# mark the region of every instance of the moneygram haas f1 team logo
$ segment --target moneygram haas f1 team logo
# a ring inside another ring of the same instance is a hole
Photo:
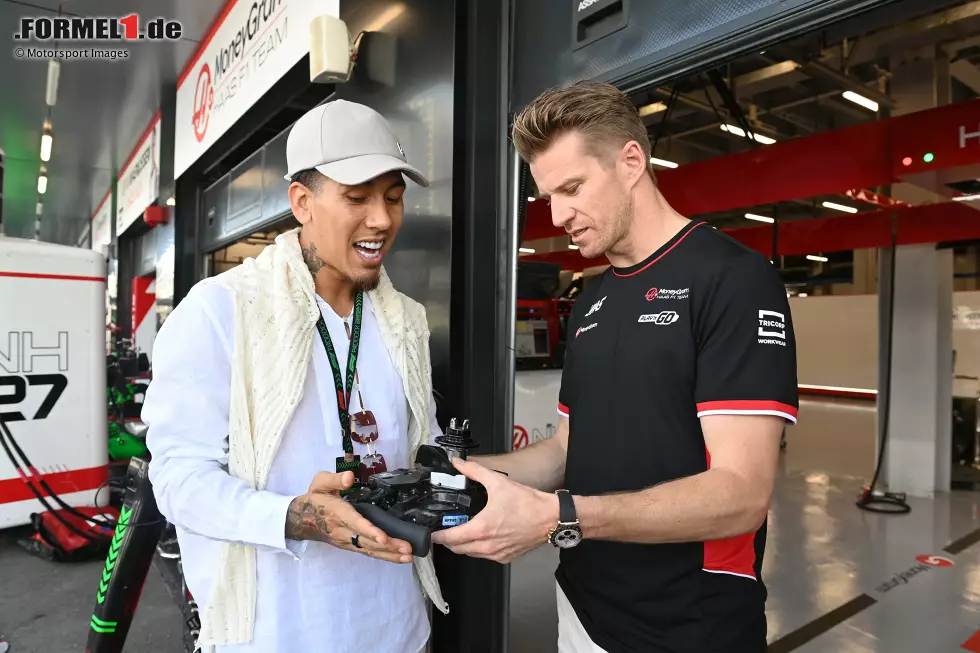
[[[205,137],[214,103],[214,91],[213,80],[209,63],[204,63],[200,71],[196,85],[193,108],[192,121],[195,137],[198,142],[202,142]]]

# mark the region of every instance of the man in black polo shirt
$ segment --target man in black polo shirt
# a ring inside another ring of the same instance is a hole
[[[507,562],[546,542],[562,549],[558,571],[559,647],[562,652],[763,653],[766,649],[765,590],[761,577],[766,522],[784,425],[796,421],[798,403],[794,336],[785,288],[768,260],[703,222],[691,221],[672,210],[659,191],[649,164],[650,148],[645,128],[629,100],[609,84],[584,83],[542,94],[515,119],[514,141],[542,193],[550,198],[553,223],[564,228],[585,258],[605,257],[611,266],[587,286],[571,315],[558,409],[561,416],[557,436],[519,451],[457,464],[462,472],[488,486],[489,506],[470,523],[436,534],[433,539],[459,553]]]

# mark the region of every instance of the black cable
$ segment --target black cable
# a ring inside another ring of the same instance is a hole
[[[0,444],[16,470],[21,473],[29,489],[43,506],[63,525],[74,533],[95,543],[100,541],[103,537],[110,541],[111,536],[95,536],[100,539],[94,539],[91,535],[84,533],[62,518],[60,514],[50,505],[33,484],[35,476],[28,477],[10,449],[10,444],[14,447],[28,469],[34,466],[20,447],[4,420],[0,418]],[[58,494],[51,489],[44,478],[39,476],[37,481],[43,490],[66,512],[86,522],[93,522],[97,525],[114,531],[118,523],[93,515],[86,515],[63,501]],[[154,525],[166,521],[165,517],[148,522],[130,523],[125,526],[131,528]],[[109,479],[96,490],[95,508],[98,508],[97,501],[98,492],[107,485],[122,483],[125,488],[125,482]]]
[[[882,405],[884,413],[879,434],[880,442],[876,467],[871,483],[855,504],[861,509],[880,513],[905,514],[911,511],[904,493],[875,491],[884,460],[885,447],[889,431],[893,341],[897,237],[897,217],[895,211],[891,212],[892,225],[889,276],[889,297],[886,328],[887,337],[886,366],[882,389],[884,393]]]
[[[51,506],[29,480],[27,480],[24,474],[25,482],[28,488],[37,499],[45,508],[50,513],[64,526],[70,531],[88,541],[92,543],[101,544],[110,541],[111,538],[107,536],[96,536],[82,531],[69,522],[62,518]],[[4,431],[10,434],[5,422],[0,418],[0,443],[8,457],[17,471],[23,474],[23,470],[17,462],[6,440],[3,436]]]
[[[744,131],[753,147],[762,145],[756,141],[754,131],[752,127],[734,96],[718,70],[709,70],[707,74],[726,107],[739,127]]]
[[[712,108],[719,123],[724,124],[727,122],[722,116],[717,106],[714,102],[712,98],[707,85],[704,88],[704,92],[707,100]]]
[[[672,89],[671,94],[668,100],[663,118],[662,118],[655,138],[651,146],[651,157],[655,153],[657,145],[665,129],[677,100],[679,93],[679,88],[675,85]]]
[[[117,479],[109,478],[100,485],[95,491],[94,508],[98,509],[100,507],[97,502],[97,498],[102,490],[108,486],[110,491],[110,503],[111,501],[111,494],[113,490],[119,491],[121,490],[125,490],[125,481],[121,479]],[[103,507],[111,507],[111,503],[106,506]]]
[[[106,521],[102,518],[94,516],[87,515],[77,510],[62,500],[59,495],[52,490],[46,481],[42,476],[38,475],[36,482],[62,509],[76,517],[84,520],[93,522],[100,526],[110,529],[116,528],[116,523],[111,521]],[[2,429],[2,433],[0,433],[0,439],[6,438],[16,451],[29,470],[34,467],[10,431],[6,423],[0,420],[0,429]],[[10,456],[6,443],[4,444],[5,449]],[[33,481],[35,477],[32,474],[30,478]]]

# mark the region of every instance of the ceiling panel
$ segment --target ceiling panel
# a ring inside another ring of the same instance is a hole
[[[128,59],[62,61],[57,105],[50,112],[55,139],[51,160],[47,165],[49,184],[44,199],[41,239],[73,245],[110,185],[112,172],[125,160],[159,106],[164,92],[172,93],[179,72],[224,4],[224,0],[127,0],[124,14],[137,13],[143,22],[156,17],[181,21],[183,35],[179,41],[100,44],[99,48],[123,48],[129,51]],[[39,153],[42,124],[46,114],[45,96],[47,61],[11,58],[7,64],[0,66],[0,144],[7,156],[3,205],[4,232],[11,236],[33,237],[37,176],[41,163]],[[34,0],[30,3],[0,0],[0,40],[6,53],[26,44],[12,40],[23,16],[57,15],[60,5],[63,16],[121,16],[119,1],[113,0]],[[84,43],[73,43],[66,47],[84,48]]]

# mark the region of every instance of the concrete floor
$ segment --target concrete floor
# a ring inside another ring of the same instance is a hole
[[[922,653],[971,650],[980,653],[980,636],[970,643],[980,625],[980,544],[969,540],[948,546],[980,528],[980,492],[956,492],[931,501],[911,500],[912,513],[903,516],[871,514],[854,507],[855,497],[871,475],[874,458],[874,408],[869,404],[804,400],[801,406],[800,425],[790,429],[771,515],[764,576],[770,591],[768,606],[770,653],[868,653],[875,651]],[[15,544],[16,533],[0,532],[0,633],[11,642],[11,653],[75,653],[83,650],[102,561],[73,565],[48,563],[23,553]],[[557,623],[553,575],[558,555],[549,547],[542,547],[511,566],[511,653],[554,653]],[[150,571],[126,650],[181,653],[180,616],[155,567]],[[944,556],[925,560],[949,566],[932,567],[915,560],[921,556]]]
[[[0,638],[4,638],[10,643],[10,653],[80,653],[84,651],[91,617],[105,559],[73,564],[49,562],[28,554],[17,545],[17,540],[30,534],[22,529],[0,530]],[[183,653],[181,638],[181,618],[178,608],[166,590],[159,572],[153,566],[149,572],[127,642],[125,651],[163,653]]]

